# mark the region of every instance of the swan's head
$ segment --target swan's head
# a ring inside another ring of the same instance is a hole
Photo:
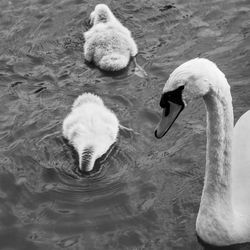
[[[181,65],[174,70],[171,74],[164,87],[160,102],[160,105],[162,109],[162,116],[160,121],[155,130],[155,135],[157,138],[161,138],[165,135],[179,115],[184,108],[190,101],[204,96],[209,93],[215,84],[216,83],[217,88],[220,83],[221,85],[218,89],[228,87],[227,81],[225,84],[225,79],[224,75],[217,67],[214,63],[206,59],[202,58],[197,58],[186,62]]]
[[[116,140],[118,134],[119,128],[119,122],[115,114],[105,106],[101,98],[93,94],[89,93],[84,93],[75,100],[72,106],[71,112],[65,119],[63,123],[63,134],[70,142],[74,147],[78,153],[79,157],[79,167],[80,171],[84,172],[88,172],[94,169],[94,165],[96,160],[106,153],[111,146]]]
[[[110,21],[113,16],[113,14],[107,5],[103,4],[98,4],[97,6],[96,4],[95,10],[91,12],[90,17],[90,24],[93,25],[100,23],[106,23]]]

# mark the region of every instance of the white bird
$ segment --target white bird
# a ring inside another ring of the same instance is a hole
[[[90,93],[84,93],[75,100],[72,106],[72,110],[64,120],[63,123],[63,135],[75,148],[79,155],[79,167],[81,171],[85,171],[87,172],[92,170],[94,166],[95,161],[100,157],[107,152],[110,147],[116,140],[118,135],[119,127],[119,122],[115,114],[109,109],[105,105],[100,97]]]
[[[183,109],[191,100],[203,97],[206,106],[207,114],[207,134],[206,165],[204,185],[198,214],[196,222],[196,230],[199,237],[206,243],[219,246],[250,242],[250,111],[247,111],[238,121],[234,128],[232,100],[230,91],[230,87],[225,76],[214,63],[206,59],[200,58],[196,58],[181,65],[172,72],[163,90],[163,94],[161,98],[160,105],[163,109],[162,117],[155,131],[156,138],[161,138],[168,131],[175,120]]]
[[[103,4],[97,4],[95,9],[90,15],[90,21],[93,25],[90,30],[84,33],[85,42],[84,47],[84,54],[85,60],[89,62],[93,62],[99,67],[103,70],[108,71],[117,71],[125,68],[128,64],[130,60],[130,57],[135,57],[138,52],[137,46],[128,29],[121,24],[111,11],[107,5]]]

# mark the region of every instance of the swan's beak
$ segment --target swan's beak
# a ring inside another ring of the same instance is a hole
[[[160,139],[161,138],[166,134],[173,124],[181,112],[184,108],[184,105],[177,104],[170,101],[168,101],[168,107],[163,108],[162,115],[161,119],[157,126],[155,130],[155,134],[156,138]]]

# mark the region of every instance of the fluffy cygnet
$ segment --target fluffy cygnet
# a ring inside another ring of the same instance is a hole
[[[84,47],[84,54],[86,61],[95,63],[99,67],[103,70],[108,71],[116,71],[124,69],[128,64],[130,60],[130,57],[134,57],[138,52],[137,46],[131,35],[131,32],[119,22],[120,21],[116,18],[107,5],[103,4],[97,4],[95,9],[90,15],[90,21],[93,25],[91,29],[84,33],[85,42]]]
[[[68,115],[63,122],[63,135],[75,148],[79,155],[79,167],[81,171],[85,171],[87,172],[92,170],[94,166],[95,161],[100,157],[107,152],[110,147],[116,140],[118,134],[119,128],[119,122],[115,114],[109,109],[105,106],[101,98],[96,95],[89,93],[84,93],[75,100],[72,106],[71,112]]]

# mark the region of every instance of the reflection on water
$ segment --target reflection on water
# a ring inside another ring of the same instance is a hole
[[[135,75],[133,62],[125,72],[116,75],[103,73],[91,65],[85,65],[82,50],[84,41],[82,33],[88,29],[88,16],[98,1],[70,0],[55,1],[39,0],[33,1],[1,0],[0,5],[1,50],[0,57],[0,141],[0,243],[1,249],[33,250],[38,249],[176,249],[194,250],[204,248],[198,243],[195,233],[195,223],[203,182],[205,159],[205,111],[202,102],[190,105],[183,113],[167,137],[162,140],[155,139],[153,133],[160,112],[158,104],[162,88],[170,72],[182,62],[198,56],[203,56],[215,61],[227,76],[232,88],[235,120],[250,107],[249,91],[250,39],[250,4],[249,0],[225,1],[150,1],[106,1],[115,14],[132,32],[140,51],[136,61],[144,68],[149,77],[142,78]],[[119,139],[110,152],[96,163],[102,170],[90,176],[80,176],[74,171],[77,165],[75,153],[62,137],[61,132],[62,121],[69,110],[74,99],[84,91],[88,91],[101,95],[105,102],[118,116],[122,125],[132,128],[134,132],[120,131]],[[249,249],[249,246],[242,245],[230,249]]]

